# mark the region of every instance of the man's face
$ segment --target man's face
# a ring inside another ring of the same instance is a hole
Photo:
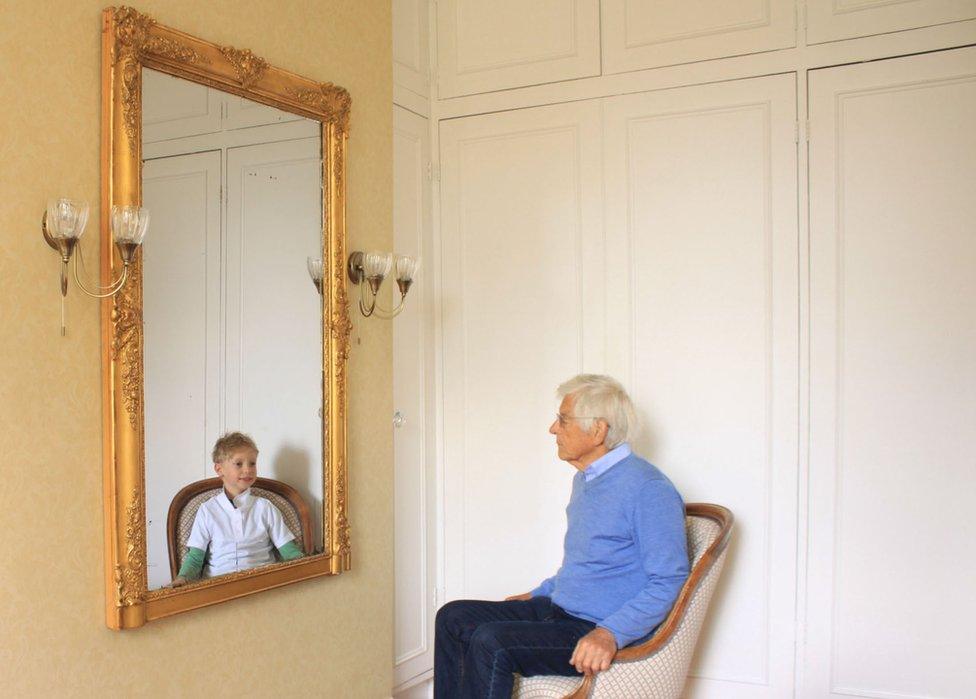
[[[574,398],[571,394],[562,399],[557,417],[549,428],[549,432],[556,437],[558,456],[561,460],[569,462],[578,467],[587,465],[607,451],[603,447],[603,436],[599,422],[595,423],[590,432],[584,431],[581,427],[581,422],[574,413]]]
[[[245,447],[234,451],[222,461],[214,464],[214,469],[221,479],[227,492],[234,498],[252,486],[257,476],[257,451]]]

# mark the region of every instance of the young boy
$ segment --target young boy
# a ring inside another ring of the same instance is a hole
[[[250,489],[257,476],[257,448],[251,437],[239,432],[224,434],[215,444],[212,455],[215,470],[223,482],[223,492],[203,503],[197,511],[187,543],[188,551],[172,586],[177,587],[202,576],[211,577],[256,567],[275,562],[272,545],[277,549],[282,560],[291,560],[303,555],[279,510],[268,499],[252,495]]]

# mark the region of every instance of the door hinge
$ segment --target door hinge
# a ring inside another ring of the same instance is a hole
[[[433,164],[432,161],[428,161],[426,166],[427,180],[433,182],[440,182],[440,172],[438,166]]]
[[[797,119],[794,123],[794,143],[798,145],[799,139],[799,123]]]

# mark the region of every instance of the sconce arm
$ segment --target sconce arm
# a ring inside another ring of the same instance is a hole
[[[90,290],[89,288],[82,280],[78,270],[78,259],[76,256],[73,268],[74,279],[81,290],[87,295],[94,298],[106,298],[115,294],[123,287],[127,279],[128,273],[128,265],[124,264],[122,273],[119,279],[104,287],[99,285],[95,286],[95,291]],[[79,257],[82,256],[79,249]]]
[[[360,290],[359,306],[361,313],[364,317],[369,317],[375,315],[380,318],[387,319],[391,319],[397,316],[402,310],[404,306],[405,294],[401,294],[400,300],[396,307],[392,309],[384,309],[378,302],[377,296],[369,289],[370,303],[367,305],[365,298],[364,286],[368,286],[361,277],[358,285]]]

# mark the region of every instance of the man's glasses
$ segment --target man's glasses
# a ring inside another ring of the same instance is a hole
[[[556,420],[560,427],[564,428],[568,425],[570,420],[595,419],[603,419],[596,416],[566,416],[560,413],[556,413]]]

